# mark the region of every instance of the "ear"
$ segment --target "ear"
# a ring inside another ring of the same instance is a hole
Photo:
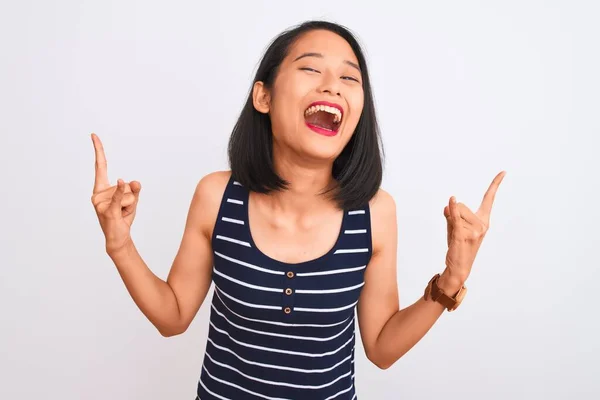
[[[254,83],[253,90],[253,104],[256,110],[260,112],[265,114],[269,112],[270,108],[270,99],[271,101],[269,90],[265,87],[263,82],[259,81]]]

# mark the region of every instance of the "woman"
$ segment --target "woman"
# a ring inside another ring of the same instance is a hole
[[[120,179],[114,187],[108,183],[105,154],[98,136],[91,134],[96,151],[96,181],[92,199],[106,240],[106,249],[137,306],[165,337],[184,333],[201,305],[212,282],[216,285],[211,305],[208,341],[197,392],[199,399],[355,399],[354,370],[355,308],[362,340],[368,359],[383,370],[391,366],[424,336],[444,311],[457,308],[466,291],[463,285],[488,226],[493,199],[504,174],[496,176],[476,214],[452,197],[444,210],[448,223],[448,250],[445,269],[426,285],[425,295],[411,306],[400,310],[396,276],[396,208],[392,197],[380,188],[382,170],[378,131],[367,66],[359,44],[346,28],[327,22],[308,22],[281,34],[268,48],[258,69],[250,95],[230,138],[229,155],[231,171],[211,173],[200,180],[193,196],[182,241],[166,282],[153,275],[138,253],[130,235],[141,186],[136,180],[127,184]]]

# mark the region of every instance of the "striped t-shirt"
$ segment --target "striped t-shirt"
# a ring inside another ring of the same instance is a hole
[[[254,243],[248,225],[248,205],[249,191],[230,177],[222,199],[212,239],[212,248],[214,255],[213,281],[215,285],[211,305],[208,337],[202,369],[197,389],[197,398],[201,400],[288,399],[318,400],[323,399],[356,400],[354,355],[355,343],[355,309],[364,281],[364,272],[372,253],[369,207],[344,211],[341,228],[336,243],[328,253],[310,261],[292,264],[275,260],[260,251]]]

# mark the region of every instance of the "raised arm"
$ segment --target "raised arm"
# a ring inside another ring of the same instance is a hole
[[[129,185],[120,180],[115,187],[109,184],[106,169],[106,160],[101,142],[94,134],[92,138],[96,152],[96,180],[92,200],[106,239],[106,251],[114,263],[127,289],[135,303],[142,312],[163,336],[171,336],[183,333],[191,322],[205,298],[211,283],[212,261],[211,245],[210,241],[222,194],[228,179],[228,172],[217,172],[206,176],[198,183],[190,205],[182,241],[166,281],[159,278],[151,271],[138,252],[130,234],[130,227],[133,221],[141,187],[140,183],[133,181]]]
[[[362,339],[367,356],[374,364],[383,369],[390,367],[422,339],[444,312],[444,306],[437,301],[429,301],[423,296],[407,307],[400,310],[396,272],[397,232],[395,203],[390,195],[381,190],[372,201],[372,214],[373,255],[365,273],[365,283],[358,304],[358,318]],[[506,173],[501,172],[494,179],[485,195],[481,206],[477,212],[471,212],[463,203],[456,203],[453,196],[443,212],[447,220],[448,248],[444,269],[438,281],[438,286],[447,294],[454,296],[465,282],[469,275],[478,250],[489,227],[490,213],[496,192]]]

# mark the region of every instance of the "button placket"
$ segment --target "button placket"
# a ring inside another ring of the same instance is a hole
[[[285,276],[284,282],[284,286],[282,298],[282,309],[284,314],[289,315],[293,314],[294,298],[295,290],[296,274],[292,271],[288,271]]]

